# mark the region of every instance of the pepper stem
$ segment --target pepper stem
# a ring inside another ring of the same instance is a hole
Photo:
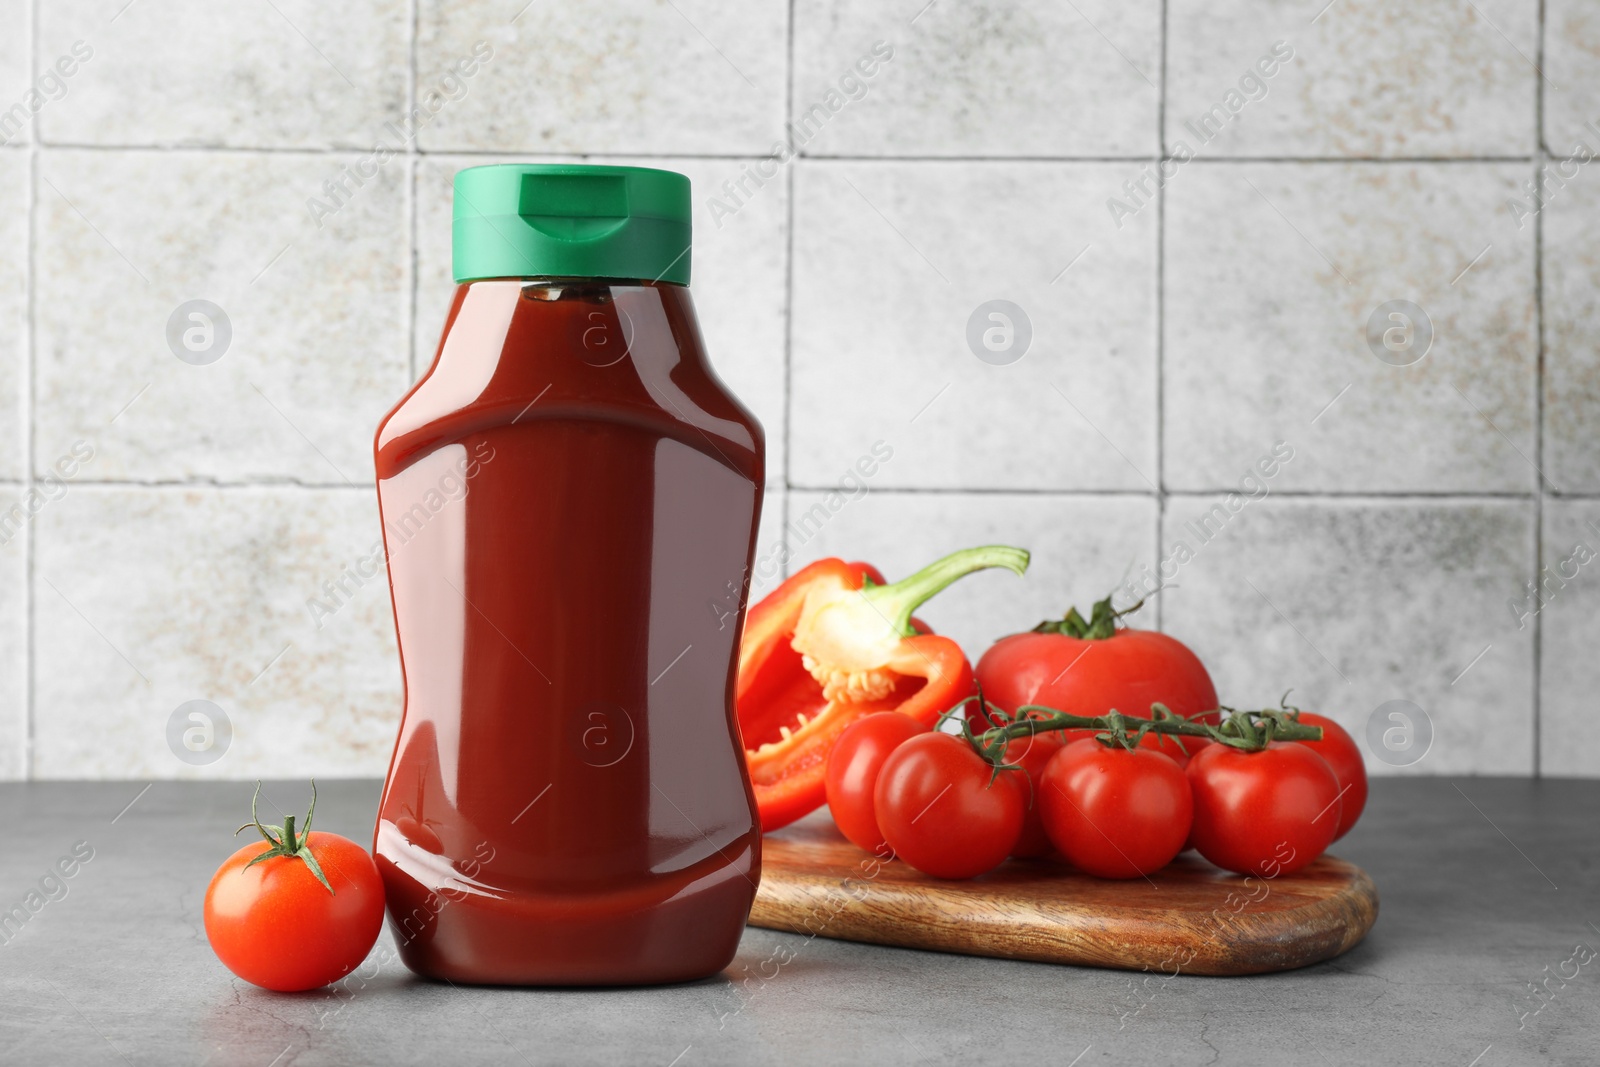
[[[916,632],[910,625],[911,614],[923,603],[962,577],[982,569],[1003,567],[1021,576],[1026,570],[1031,557],[1028,551],[1014,547],[994,545],[969,548],[949,554],[898,582],[863,589],[861,593],[890,623],[901,636],[913,636]]]

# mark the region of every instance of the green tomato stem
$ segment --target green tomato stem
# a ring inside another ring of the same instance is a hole
[[[1300,723],[1296,710],[1239,711],[1228,708],[1226,717],[1217,725],[1204,724],[1178,715],[1158,702],[1151,705],[1152,719],[1133,718],[1114,710],[1103,716],[1078,716],[1043,705],[1022,705],[1011,716],[998,712],[1004,723],[974,734],[967,720],[963,722],[963,735],[985,759],[999,766],[1009,741],[1055,731],[1092,729],[1101,732],[1098,741],[1134,749],[1145,734],[1202,738],[1245,751],[1260,751],[1273,741],[1322,741],[1323,728]],[[976,701],[993,714],[997,711],[980,696],[966,698],[945,713],[947,719]]]
[[[311,850],[309,836],[316,799],[315,783],[312,779],[312,799],[303,830],[297,838],[295,830],[295,815],[286,815],[282,827],[262,824],[256,811],[262,784],[258,781],[251,805],[252,821],[242,826],[235,833],[254,827],[271,847],[260,852],[245,865],[246,869],[275,858],[285,857],[300,860],[331,894],[335,892]]]

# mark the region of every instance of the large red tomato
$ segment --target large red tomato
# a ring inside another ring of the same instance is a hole
[[[1252,752],[1212,743],[1195,755],[1186,768],[1194,800],[1193,845],[1208,861],[1227,870],[1269,878],[1303,868],[1321,854],[1333,840],[1339,824],[1340,785],[1326,761],[1308,746],[1297,742],[1273,742],[1263,750]]]
[[[1116,710],[1129,717],[1152,718],[1151,703],[1160,702],[1178,715],[1191,716],[1217,709],[1217,694],[1207,671],[1196,655],[1178,640],[1159,632],[1123,628],[1102,636],[1075,636],[1063,631],[1018,633],[998,640],[980,659],[974,671],[985,698],[1011,714],[1023,704],[1040,704],[1076,715],[1097,716]],[[1175,758],[1181,764],[1210,741],[1147,735],[1142,743]],[[1068,732],[1069,740],[1093,735],[1089,730]],[[1110,626],[1101,626],[1099,632],[1110,632]]]
[[[1040,800],[1045,828],[1056,847],[1076,868],[1103,878],[1132,878],[1149,874],[1167,865],[1181,851],[1190,829],[1193,808],[1189,783],[1176,761],[1156,751],[1108,746],[1089,738],[1069,744],[1054,755],[1042,775]]]
[[[1002,771],[996,778],[990,765],[962,738],[932,731],[900,744],[883,764],[874,790],[878,824],[889,846],[912,867],[936,877],[954,879],[975,877],[994,868],[1010,853],[1022,829],[1026,787],[1015,781],[1018,771]]]

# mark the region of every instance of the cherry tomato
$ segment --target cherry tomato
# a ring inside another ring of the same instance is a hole
[[[1339,822],[1339,781],[1325,760],[1308,746],[1295,742],[1272,742],[1266,749],[1252,753],[1221,744],[1211,744],[1195,755],[1186,768],[1194,799],[1193,843],[1200,854],[1212,863],[1227,870],[1269,878],[1303,868],[1324,851],[1334,838]]]
[[[904,742],[884,762],[874,791],[879,826],[889,846],[912,867],[936,877],[955,879],[975,877],[994,868],[1010,853],[1022,829],[1026,804],[1025,789],[1013,780],[1020,772],[1004,770],[991,782],[992,768],[964,739],[936,732],[922,734]]]
[[[1143,747],[1130,750],[1087,739],[1068,744],[1052,757],[1042,776],[1041,802],[1044,825],[1052,843],[1078,869],[1103,878],[1132,878],[1150,874],[1167,865],[1181,850],[1191,827],[1193,807],[1190,788],[1182,768],[1170,757]]]
[[[919,734],[927,732],[926,728],[910,717],[895,711],[883,711],[858,719],[843,731],[829,752],[825,776],[827,803],[836,824],[845,837],[863,849],[876,852],[883,846],[883,836],[878,827],[874,791],[879,774],[886,759],[902,743]]]
[[[1028,776],[1025,782],[1019,773],[1016,778],[1025,789],[1027,805],[1021,833],[1010,854],[1020,858],[1031,858],[1046,855],[1054,848],[1044,826],[1042,816],[1042,774],[1053,756],[1064,746],[1059,732],[1048,732],[1014,739],[1007,745],[1004,760],[1008,765],[1020,767]]]
[[[381,930],[384,908],[384,888],[375,862],[359,844],[339,835],[317,831],[296,835],[291,815],[283,828],[265,827],[262,832],[278,831],[271,840],[257,841],[238,850],[217,870],[206,891],[203,913],[207,937],[218,958],[235,974],[254,985],[289,993],[322,987],[347,975],[365,959]],[[327,882],[325,886],[302,854],[307,852]],[[262,853],[274,853],[266,860],[250,865]]]
[[[1019,633],[1000,639],[981,657],[974,671],[985,698],[1009,712],[1024,704],[1040,704],[1078,715],[1098,717],[1114,709],[1129,717],[1151,718],[1150,704],[1160,702],[1179,715],[1190,716],[1217,709],[1217,695],[1208,673],[1196,655],[1174,638],[1158,632],[1124,628],[1105,638],[1080,638],[1061,633]],[[1141,745],[1168,754],[1181,763],[1211,742],[1201,739],[1146,736]],[[1094,736],[1092,731],[1066,731],[1067,741]]]
[[[1325,738],[1319,742],[1308,741],[1298,742],[1314,750],[1327,762],[1338,780],[1341,792],[1341,812],[1334,840],[1340,839],[1356,824],[1364,809],[1368,794],[1368,782],[1361,750],[1349,733],[1335,721],[1319,714],[1303,712],[1298,715],[1298,721],[1308,725],[1322,726]]]

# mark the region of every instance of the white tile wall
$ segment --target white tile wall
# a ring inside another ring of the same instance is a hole
[[[1534,489],[1537,422],[1537,343],[1532,226],[1518,234],[1503,206],[1531,170],[1520,164],[1193,163],[1178,172],[1167,189],[1165,364],[1169,487],[1195,491],[1233,483],[1260,450],[1278,439],[1293,442],[1301,452],[1282,472],[1281,487],[1307,491],[1528,492]],[[1407,367],[1377,359],[1366,340],[1368,324],[1382,304],[1403,299],[1423,309],[1434,335],[1429,352]]]
[[[370,580],[339,602],[321,587],[339,579],[351,562],[373,552],[379,538],[372,490],[271,487],[196,488],[73,486],[38,515],[34,563],[36,628],[34,657],[37,716],[34,723],[33,770],[43,777],[260,777],[304,775],[308,761],[325,777],[380,773],[393,746],[399,671],[391,614],[381,577]],[[167,745],[167,722],[178,706],[198,698],[218,705],[232,722],[232,743],[219,760],[196,768],[177,759]],[[326,616],[307,609],[311,597],[336,610]]]
[[[28,261],[29,145],[33,134],[32,114],[9,110],[30,86],[31,3],[26,0],[0,0],[0,22],[12,30],[0,36],[0,82],[15,99],[6,99],[0,110],[0,779],[24,778],[29,772],[28,643],[28,530],[13,518],[11,508],[24,502],[27,464]]]
[[[1520,593],[1535,540],[1535,515],[1524,503],[1508,500],[1433,500],[1273,498],[1237,502],[1237,511],[1220,494],[1170,499],[1163,524],[1164,554],[1186,546],[1193,558],[1178,568],[1172,591],[1162,594],[1164,628],[1192,644],[1212,673],[1223,701],[1244,707],[1274,706],[1292,685],[1291,703],[1334,717],[1361,738],[1371,711],[1388,700],[1405,699],[1422,708],[1433,724],[1432,750],[1407,770],[1414,773],[1527,774],[1534,767],[1531,702],[1535,688],[1531,628],[1516,629],[1504,602]],[[1374,772],[1391,769],[1369,757]]]
[[[744,0],[736,5],[709,0],[636,0],[545,3],[541,0],[418,0],[417,69],[419,100],[483,41],[490,56],[459,97],[444,104],[422,132],[421,145],[429,150],[699,154],[750,154],[768,151],[782,131],[786,88],[787,16],[784,0]]]
[[[390,162],[340,210],[315,224],[304,202],[357,156],[340,154],[51,150],[40,153],[35,292],[36,353],[35,468],[39,474],[77,439],[98,444],[88,477],[121,480],[293,481],[345,485],[371,482],[371,430],[408,384],[405,161]],[[167,341],[168,320],[181,305],[198,297],[219,305],[231,324],[232,340],[217,362],[199,366],[177,360]]]
[[[306,0],[219,4],[202,0],[164,0],[156,4],[123,0],[50,0],[38,3],[39,30],[34,69],[45,73],[61,57],[89,52],[61,100],[41,111],[42,136],[49,142],[93,145],[286,147],[370,147],[386,121],[400,117],[406,109],[409,43],[403,4],[328,5]]]
[[[678,168],[696,185],[695,296],[714,363],[767,427],[770,457],[756,587],[823,553],[871,558],[893,576],[967,543],[1013,541],[1036,553],[1030,576],[974,575],[924,612],[977,656],[987,642],[1159,567],[1205,515],[1227,514],[1147,615],[1201,652],[1231,704],[1272,703],[1284,689],[1358,730],[1383,700],[1411,699],[1432,717],[1435,747],[1406,773],[1600,774],[1583,729],[1592,713],[1595,578],[1586,564],[1524,619],[1528,582],[1600,537],[1600,266],[1600,125],[1600,19],[1580,0],[1351,0],[799,1],[625,0],[621,3],[386,0],[217,5],[191,0],[0,0],[0,204],[0,525],[21,530],[0,542],[0,778],[382,773],[401,701],[385,586],[373,581],[319,631],[305,604],[377,535],[370,457],[371,428],[431,357],[449,292],[449,178],[461,166],[512,159],[592,159]],[[203,767],[177,760],[164,739],[173,710],[192,698],[216,702],[236,727],[227,756]],[[173,312],[195,298],[221,306],[233,337],[208,366],[176,359],[166,335]],[[397,153],[319,225],[310,202],[381,142]],[[894,449],[863,495],[830,509],[828,492],[876,441]],[[802,151],[751,194],[727,194],[793,124]],[[982,346],[996,299],[1031,339],[1020,359]],[[1274,447],[1294,449],[1269,480],[1245,481]],[[1425,318],[1388,319],[1391,301],[1414,303]],[[1215,135],[1190,128],[1215,107]]]
[[[0,777],[11,779],[25,777],[29,770],[29,725],[27,684],[29,675],[27,598],[29,585],[26,570],[29,531],[6,524],[0,534]],[[24,490],[15,485],[2,485],[0,489],[0,503],[8,510],[23,497]]]
[[[806,151],[821,155],[973,157],[1155,155],[1158,145],[1161,13],[1158,0],[1078,0],[1074,3],[943,2],[900,0],[884,3],[799,0],[794,8],[795,58],[791,115],[807,136],[820,125]]]
[[[27,145],[32,139],[32,115],[36,109],[25,107],[20,111],[11,110],[12,104],[21,101],[26,90],[31,87],[31,58],[29,52],[33,6],[30,0],[0,0],[0,24],[7,26],[8,32],[0,36],[0,81],[5,85],[8,96],[14,92],[16,97],[5,100],[5,107],[0,110],[0,144],[11,146]]]
[[[790,479],[798,486],[827,486],[879,437],[901,447],[900,458],[882,471],[881,485],[918,488],[1111,489],[1152,492],[1155,486],[1154,212],[1133,218],[1113,240],[1099,233],[1103,200],[1122,175],[1115,165],[1020,163],[828,163],[804,164],[796,177],[792,386],[796,411]],[[967,338],[968,322],[979,303],[1002,298],[1020,307],[1031,324],[1032,340],[1023,358],[1007,366],[975,359]]]
[[[1600,123],[1600,65],[1595,62],[1600,52],[1600,10],[1587,0],[1545,0],[1546,35],[1543,68],[1546,78],[1544,100],[1544,141],[1548,150],[1563,159],[1571,155],[1577,142],[1587,142],[1591,152],[1600,150],[1599,135],[1589,123]]]
[[[26,379],[28,331],[28,234],[29,156],[24,150],[0,149],[0,480],[21,481],[26,470],[27,383]]]
[[[1169,148],[1184,140],[1197,154],[1226,156],[1423,157],[1525,156],[1534,150],[1540,0],[1409,0],[1404,4],[1367,0],[1306,3],[1295,0],[1170,0],[1166,128]],[[1201,117],[1218,105],[1224,107],[1202,139],[1187,123],[1201,129]],[[1284,61],[1272,75],[1261,77],[1275,65],[1256,66],[1267,55]]]
[[[1543,562],[1538,591],[1519,586],[1508,599],[1517,601],[1515,611],[1508,602],[1500,619],[1506,627],[1531,626],[1535,620],[1541,623],[1540,684],[1542,697],[1540,730],[1541,770],[1550,775],[1594,776],[1600,760],[1600,742],[1593,729],[1600,712],[1600,659],[1593,653],[1600,636],[1600,573],[1600,500],[1551,500],[1546,502],[1543,519]]]
[[[1600,174],[1583,171],[1565,188],[1558,191],[1545,210],[1543,253],[1545,352],[1544,402],[1545,406],[1544,472],[1562,492],[1600,493],[1600,449],[1596,449],[1596,432],[1600,417],[1600,180]],[[1600,136],[1593,141],[1600,149]]]

